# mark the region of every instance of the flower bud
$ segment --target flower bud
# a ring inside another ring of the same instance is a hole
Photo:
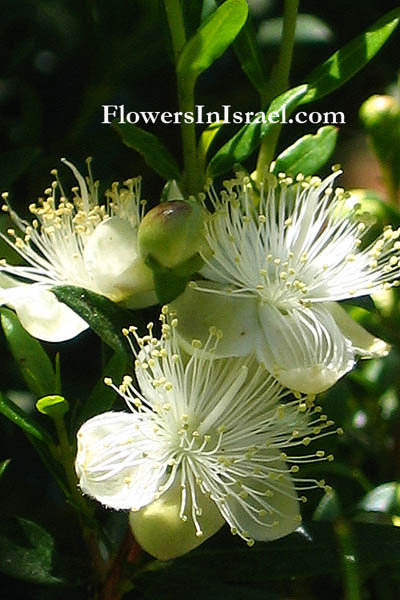
[[[145,259],[149,256],[165,267],[172,268],[188,260],[198,252],[204,243],[202,234],[204,213],[203,207],[194,202],[176,200],[159,204],[146,214],[141,223],[139,229],[138,240],[141,254]]]
[[[399,118],[399,105],[393,97],[386,95],[373,95],[363,103],[360,109],[360,118],[366,129],[369,130],[383,127],[394,118]]]
[[[158,499],[136,512],[131,512],[129,520],[134,537],[144,550],[159,560],[169,560],[183,555],[195,548],[219,530],[225,521],[214,503],[210,498],[199,491],[197,495],[197,510],[201,512],[201,530],[196,531],[193,521],[190,516],[192,510],[191,502],[187,499],[186,511],[189,516],[181,515],[181,492],[179,477],[174,484],[163,494]]]

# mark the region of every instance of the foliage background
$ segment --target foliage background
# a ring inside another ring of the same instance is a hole
[[[102,124],[102,104],[124,104],[128,110],[177,110],[175,81],[169,39],[161,2],[154,0],[1,0],[0,91],[0,191],[9,189],[13,206],[23,213],[50,182],[49,172],[63,155],[83,169],[85,156],[94,155],[94,174],[105,184],[139,174],[143,174],[143,195],[152,203],[157,203],[163,183],[135,152],[125,147],[110,126]],[[318,476],[326,476],[337,492],[325,506],[319,506],[317,516],[334,521],[334,528],[327,526],[326,535],[343,556],[355,554],[351,539],[346,536],[346,519],[360,513],[356,507],[368,491],[381,484],[398,480],[400,468],[400,430],[398,400],[400,385],[399,354],[396,348],[384,362],[365,365],[333,389],[324,401],[327,414],[346,430],[335,450],[337,461],[318,466]],[[68,570],[71,589],[36,585],[1,575],[3,598],[85,598],[84,586],[74,586],[85,571],[79,532],[63,497],[20,430],[1,418],[0,460],[13,459],[0,481],[0,519],[16,514],[37,522],[56,534],[61,556],[54,572]],[[207,558],[184,561],[170,572],[161,571],[128,597],[163,599],[183,597],[189,583],[196,598],[201,593],[212,599],[228,593],[234,598],[274,598],[303,600],[321,597],[336,599],[346,594],[343,578],[351,561],[339,560],[333,573],[321,567],[324,558],[318,550],[308,561],[306,551],[296,551],[284,540],[260,558],[254,558],[255,579],[244,571],[240,581],[229,575],[230,563],[220,564],[222,583],[211,577],[207,585],[195,573],[208,568]],[[345,112],[346,118],[332,162],[348,165],[345,184],[351,187],[382,187],[372,154],[367,153],[358,118],[360,104],[373,93],[382,93],[395,81],[399,64],[399,35],[397,31],[374,60],[351,81],[328,97],[312,105],[312,110]],[[397,4],[386,0],[365,0],[362,4],[340,0],[328,2],[302,0],[299,11],[319,18],[328,30],[317,40],[308,27],[300,31],[292,69],[292,85],[299,84],[310,70]],[[199,79],[196,102],[216,111],[223,104],[231,104],[235,110],[258,110],[258,100],[230,50]],[[102,353],[94,333],[84,333],[78,342],[58,344],[66,395],[72,403],[83,402],[101,374]],[[380,565],[378,559],[383,550],[383,539],[377,543],[376,557],[360,563],[358,575],[365,583],[361,597],[391,600],[400,596],[399,572],[395,563]],[[15,399],[34,410],[33,399],[26,393],[17,368],[2,336],[0,340],[2,389],[13,392]],[[397,345],[400,334],[397,310],[383,315],[359,313],[375,332]],[[248,2],[259,31],[265,26],[265,20],[281,16],[280,1],[255,0]],[[362,513],[362,519],[379,523],[393,523],[393,515],[400,514],[400,497],[393,486],[382,513]],[[156,125],[148,129],[158,135],[179,159],[180,146],[178,125]],[[281,149],[305,133],[315,132],[318,126],[287,126],[280,142]],[[273,65],[278,48],[270,39],[262,46],[267,66]],[[209,548],[238,546],[223,532],[210,542]],[[304,513],[310,518],[321,497],[314,493]],[[399,541],[389,541],[389,554],[400,561]],[[121,527],[121,518],[104,514],[116,531]],[[73,184],[70,175],[61,167],[63,180]],[[45,347],[53,358],[56,350],[48,343]]]

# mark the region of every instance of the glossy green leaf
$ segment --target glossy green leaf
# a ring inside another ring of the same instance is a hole
[[[2,477],[7,468],[11,461],[11,459],[7,459],[5,460],[0,462],[0,478]]]
[[[199,139],[198,148],[198,157],[204,167],[206,163],[206,156],[209,149],[213,141],[220,130],[224,123],[223,121],[218,121],[220,122],[212,123],[206,127],[203,131]]]
[[[14,312],[5,308],[1,308],[0,313],[3,330],[12,354],[28,387],[36,397],[40,397],[50,393],[54,393],[56,385],[54,371],[50,360],[39,341],[31,336],[21,325],[18,318]]]
[[[0,524],[0,571],[6,575],[37,584],[61,584],[64,579],[54,574],[54,558],[55,550],[53,537],[45,529],[31,521],[23,518],[17,518],[10,520],[2,520]]]
[[[300,527],[297,532],[276,541],[267,543],[257,543],[250,551],[242,541],[219,534],[192,552],[143,577],[143,590],[148,586],[150,576],[154,585],[162,589],[176,586],[178,598],[183,598],[183,582],[188,580],[197,584],[206,572],[208,585],[221,584],[233,584],[262,585],[267,592],[270,587],[269,580],[283,580],[293,577],[309,577],[331,573],[337,573],[340,569],[340,561],[335,524],[324,522],[311,522]],[[354,553],[353,559],[360,569],[368,569],[372,566],[394,563],[400,561],[400,528],[395,527],[361,523],[348,524],[352,537]]]
[[[117,395],[115,391],[104,383],[104,377],[111,377],[117,386],[121,382],[123,375],[128,374],[128,368],[132,360],[128,361],[126,355],[116,352],[105,365],[102,376],[97,383],[79,411],[77,423],[78,427],[85,421],[98,414],[111,410]]]
[[[301,172],[304,176],[316,174],[319,169],[326,163],[334,151],[337,139],[338,129],[333,126],[327,126],[319,129],[315,135],[308,134],[300,138],[293,144],[287,148],[277,157],[274,169],[274,173],[284,172],[294,177]]]
[[[46,415],[50,418],[56,420],[64,417],[64,416],[69,410],[69,404],[67,400],[63,397],[59,395],[51,395],[40,398],[36,403],[36,407],[39,412]]]
[[[20,428],[28,435],[44,444],[51,444],[51,438],[47,433],[31,416],[27,414],[14,403],[3,395],[0,394],[0,414],[2,414]]]
[[[262,120],[259,115],[256,115],[251,123],[244,125],[214,156],[208,166],[207,173],[211,178],[226,173],[236,163],[240,163],[253,153],[259,145],[263,137],[275,127],[280,125],[280,122],[289,116],[299,103],[301,99],[307,92],[307,85],[302,85],[285,92],[272,101]],[[273,122],[268,121],[272,117]]]
[[[185,85],[192,87],[200,74],[212,65],[215,60],[221,56],[234,40],[243,26],[246,20],[248,12],[248,6],[246,0],[226,0],[223,4],[206,19],[191,39],[188,40],[182,51],[177,64],[177,71],[178,77],[185,81]]]
[[[104,296],[95,293],[85,289],[72,286],[57,286],[51,289],[59,300],[69,306],[87,322],[96,334],[103,339],[103,341],[116,351],[131,356],[130,350],[126,340],[122,334],[122,328],[127,327],[132,324],[133,318],[132,313],[122,308]]]
[[[121,137],[124,144],[140,153],[148,165],[162,177],[167,180],[180,178],[180,173],[178,165],[173,157],[160,139],[150,132],[144,130],[133,124],[125,123],[119,123],[115,121],[111,124]]]
[[[352,77],[366,64],[374,57],[398,25],[400,18],[400,8],[396,8],[385,15],[365,31],[336,52],[321,65],[314,69],[306,79],[310,88],[300,103],[300,105],[323,97],[339,87]]]

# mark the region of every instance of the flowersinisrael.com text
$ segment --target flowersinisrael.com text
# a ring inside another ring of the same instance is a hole
[[[102,124],[110,124],[115,118],[119,124],[154,124],[158,123],[167,124],[193,123],[206,125],[219,122],[238,124],[246,124],[251,122],[293,124],[298,124],[345,125],[345,114],[340,111],[312,112],[300,111],[287,117],[285,107],[279,111],[273,111],[269,113],[249,111],[245,112],[232,110],[232,105],[222,105],[219,111],[206,111],[204,105],[196,105],[194,111],[181,112],[157,111],[127,111],[122,103],[121,105],[103,105],[103,117]]]

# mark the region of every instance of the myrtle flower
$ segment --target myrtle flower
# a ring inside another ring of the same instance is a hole
[[[215,349],[220,341],[220,332],[212,328],[204,346],[197,340],[193,340],[193,351],[190,357],[181,353],[176,334],[177,318],[164,307],[162,311],[162,339],[154,339],[150,323],[148,336],[140,339],[133,328],[126,332],[136,358],[135,369],[139,389],[132,386],[132,377],[125,377],[118,389],[110,380],[106,380],[125,400],[131,412],[107,412],[89,420],[79,429],[76,468],[81,490],[112,509],[131,509],[130,520],[134,535],[144,549],[158,558],[167,559],[184,554],[215,533],[224,522],[251,546],[255,540],[270,541],[293,532],[301,522],[299,501],[305,501],[304,491],[316,487],[327,489],[325,482],[299,476],[300,464],[334,458],[320,450],[310,453],[307,447],[312,440],[331,434],[333,422],[323,415],[310,396],[294,396],[269,375],[255,357],[215,358]],[[135,340],[141,350],[135,351]]]
[[[362,242],[368,227],[358,205],[348,210],[347,196],[341,188],[333,190],[331,186],[339,173],[335,172],[325,179],[297,177],[296,181],[284,176],[267,175],[258,198],[253,193],[248,180],[230,180],[220,198],[214,193],[209,194],[215,210],[206,224],[206,237],[210,252],[203,256],[206,264],[200,273],[208,280],[193,282],[173,305],[180,315],[180,334],[184,345],[206,325],[212,322],[224,331],[224,338],[219,350],[220,356],[239,356],[255,351],[267,368],[284,386],[306,393],[318,393],[327,389],[353,367],[357,356],[364,358],[387,355],[389,346],[371,335],[349,317],[337,301],[364,296],[399,285],[399,267],[400,231],[387,227],[379,238],[369,246]]]
[[[8,229],[8,236],[1,235],[28,264],[13,266],[2,260],[0,266],[0,303],[9,305],[15,309],[23,326],[34,336],[47,341],[60,341],[72,338],[88,327],[87,323],[64,304],[58,301],[51,288],[58,285],[72,285],[82,287],[106,296],[113,301],[135,306],[146,305],[155,302],[152,274],[139,255],[136,242],[138,229],[143,215],[144,205],[140,200],[140,178],[125,181],[122,187],[115,183],[105,192],[105,204],[99,203],[98,182],[93,182],[89,158],[88,163],[89,176],[85,179],[71,163],[62,160],[72,171],[78,183],[72,190],[73,198],[68,199],[58,178],[57,170],[51,172],[56,178],[38,202],[30,205],[29,210],[34,217],[31,223],[20,218],[7,203],[3,207],[19,231]],[[7,202],[7,193],[2,198]]]

